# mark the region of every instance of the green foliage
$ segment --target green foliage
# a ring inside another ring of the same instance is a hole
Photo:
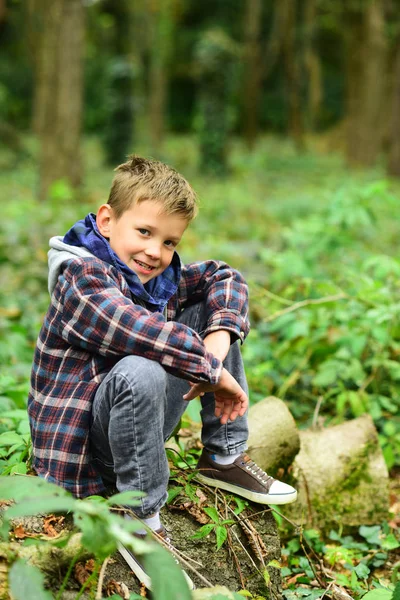
[[[22,560],[17,560],[11,567],[9,575],[9,588],[12,595],[15,600],[26,600],[27,597],[31,600],[53,600],[53,597],[49,591],[45,590],[44,583],[44,576],[38,568],[30,565]]]
[[[315,407],[320,403],[322,415],[334,415],[333,423],[369,412],[377,425],[386,461],[389,468],[400,462],[399,380],[400,374],[398,359],[400,332],[399,276],[400,263],[396,257],[371,251],[371,240],[378,236],[378,206],[392,207],[394,199],[386,184],[379,182],[359,188],[338,191],[325,211],[295,221],[293,226],[285,229],[280,247],[262,249],[261,259],[270,273],[268,289],[255,284],[256,307],[258,323],[244,351],[251,387],[259,398],[271,393],[288,400],[292,411],[298,420],[310,423]]]
[[[136,506],[141,493],[135,492],[126,492],[114,495],[107,499],[98,496],[81,500],[74,499],[68,491],[37,477],[23,476],[16,476],[0,479],[0,497],[4,500],[12,500],[16,502],[4,512],[0,535],[7,540],[11,519],[39,513],[58,512],[72,512],[74,519],[74,523],[82,533],[82,544],[86,550],[93,554],[99,562],[117,550],[118,544],[122,544],[143,557],[154,585],[154,598],[190,600],[190,592],[182,574],[170,554],[156,543],[148,543],[131,535],[142,526],[137,520],[128,521],[108,509],[113,506]],[[10,571],[10,585],[16,599],[23,598],[25,588],[24,575],[31,581],[32,590],[37,596],[28,596],[40,600],[47,600],[48,596],[43,587],[43,578],[38,570],[17,560]],[[165,578],[166,572],[172,575]],[[161,580],[161,573],[165,579]]]

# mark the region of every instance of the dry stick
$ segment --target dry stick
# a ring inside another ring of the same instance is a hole
[[[321,394],[318,398],[318,399],[314,412],[311,426],[313,429],[316,428],[318,416],[319,416],[319,412],[323,401],[324,399],[322,395]]]
[[[261,289],[260,292],[261,294],[288,306],[289,306],[293,305],[291,301],[284,298],[275,294],[269,290],[267,289]]]
[[[103,582],[107,566],[109,561],[111,557],[109,555],[103,562],[103,563],[100,570],[97,588],[96,597],[95,595],[95,600],[101,600],[102,596],[102,592]]]
[[[345,294],[341,293],[335,295],[323,297],[315,299],[310,299],[297,302],[286,308],[279,311],[264,319],[265,322],[269,322],[274,320],[283,315],[294,311],[309,305],[315,305],[329,303],[344,299],[349,297]]]
[[[240,578],[241,584],[243,589],[245,589],[245,583],[240,566],[240,563],[232,543],[232,538],[231,531],[228,527],[227,531],[227,535],[229,548],[233,556]]]
[[[240,566],[240,563],[237,556],[232,543],[232,539],[231,532],[229,528],[227,528],[227,533],[228,547],[229,551],[233,557],[235,564],[236,562],[236,567],[238,571],[241,583],[242,588],[245,589],[245,583]],[[226,501],[226,497],[227,496],[223,495],[224,506],[225,510],[225,519],[228,519],[228,509]]]

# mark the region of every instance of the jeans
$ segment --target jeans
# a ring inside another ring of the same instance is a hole
[[[131,355],[123,358],[114,366],[100,385],[94,397],[90,435],[92,461],[106,485],[116,485],[118,491],[136,490],[146,493],[134,511],[140,518],[147,517],[160,509],[166,501],[169,471],[164,444],[173,432],[188,404],[183,398],[189,387],[189,382],[167,373],[161,365],[144,357]],[[214,393],[207,393],[201,398],[202,442],[208,451],[224,455],[239,453],[245,450],[248,437],[247,414],[223,425],[214,415]],[[224,362],[224,366],[234,377],[247,393],[248,389],[238,342],[234,342]],[[196,304],[184,310],[176,320],[187,325],[202,335],[206,324],[204,304]]]

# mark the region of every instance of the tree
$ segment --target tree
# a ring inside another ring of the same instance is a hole
[[[393,176],[400,177],[400,37],[397,42],[395,54],[394,69],[393,83],[392,98],[391,117],[390,144],[388,162],[388,173]]]
[[[304,4],[304,63],[307,79],[307,125],[309,130],[314,131],[318,122],[318,117],[322,100],[322,86],[321,63],[315,47],[315,42],[317,26],[316,24],[317,0],[306,0]]]
[[[149,123],[151,142],[154,151],[160,152],[165,134],[165,117],[168,81],[168,71],[173,43],[173,36],[175,28],[174,12],[175,8],[174,4],[174,0],[157,0],[151,3],[152,15],[152,38],[150,58],[149,89]]]
[[[283,60],[284,66],[286,85],[286,94],[288,113],[288,131],[290,136],[293,139],[298,150],[303,150],[304,146],[304,132],[303,117],[301,103],[301,76],[299,54],[296,41],[296,16],[297,3],[293,0],[280,0],[279,8],[282,12],[282,21],[284,25],[282,41]]]
[[[35,82],[34,114],[33,118],[34,128],[39,138],[40,148],[39,171],[40,175],[39,190],[39,198],[45,199],[53,182],[64,177],[74,189],[81,183],[82,171],[82,164],[80,156],[80,142],[82,107],[82,87],[83,67],[82,62],[84,35],[84,11],[82,0],[31,0],[35,13],[35,39],[37,44],[34,58]]]
[[[245,35],[244,70],[243,100],[244,112],[243,126],[244,136],[249,150],[253,150],[258,131],[259,102],[261,89],[260,37],[262,5],[261,0],[247,0],[245,20]]]
[[[347,48],[346,67],[347,102],[347,138],[346,147],[348,163],[355,165],[373,166],[382,148],[383,130],[381,117],[383,94],[385,87],[387,48],[385,30],[384,0],[362,0],[361,4],[350,3],[345,5],[344,17],[346,21],[346,44]]]
[[[134,100],[135,66],[132,54],[133,24],[134,16],[133,12],[134,4],[128,0],[119,0],[119,2],[108,1],[104,6],[104,12],[111,16],[113,20],[113,30],[110,42],[112,54],[107,62],[106,76],[107,86],[105,102],[106,119],[103,138],[107,162],[112,165],[123,162],[131,150],[134,125]]]

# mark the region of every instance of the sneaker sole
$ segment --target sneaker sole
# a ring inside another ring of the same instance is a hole
[[[297,500],[297,492],[295,489],[293,493],[287,494],[263,494],[251,491],[229,483],[216,480],[205,476],[201,474],[197,474],[196,478],[201,482],[212,487],[219,488],[245,498],[256,503],[263,504],[283,505],[292,503]]]
[[[133,572],[141,584],[142,583],[148,590],[152,591],[152,586],[150,577],[146,573],[138,562],[134,558],[128,550],[121,545],[117,547],[119,552]],[[190,590],[195,590],[195,585],[191,579],[183,569],[181,569],[187,584]]]
[[[140,565],[126,548],[122,546],[118,546],[118,550],[119,552],[140,582],[148,589],[151,590],[151,580]]]

